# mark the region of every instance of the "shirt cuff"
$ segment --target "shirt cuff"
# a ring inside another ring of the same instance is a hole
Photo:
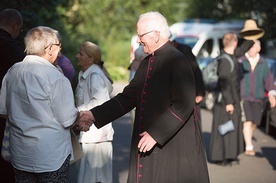
[[[269,98],[271,96],[276,96],[276,90],[270,90],[268,93]]]

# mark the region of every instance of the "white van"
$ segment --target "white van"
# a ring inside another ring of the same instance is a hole
[[[192,48],[193,53],[197,58],[200,68],[203,69],[206,65],[204,62],[200,63],[207,58],[214,58],[218,56],[222,47],[222,38],[225,33],[232,32],[236,33],[238,35],[239,31],[243,28],[244,24],[244,20],[236,20],[234,21],[227,21],[212,23],[190,22],[179,22],[174,24],[170,26],[170,30],[172,34],[172,38],[177,42],[188,45]]]

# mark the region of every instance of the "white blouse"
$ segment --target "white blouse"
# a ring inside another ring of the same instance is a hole
[[[81,71],[79,73],[78,80],[78,84],[76,90],[76,104],[79,111],[88,110],[101,104],[110,99],[110,95],[113,89],[112,85],[99,66],[94,64],[88,68],[85,72]],[[103,127],[99,129],[96,128],[94,124],[91,126],[89,131],[85,132],[81,132],[80,135],[79,142],[86,143],[94,143],[108,141],[112,141],[114,132],[111,122]]]

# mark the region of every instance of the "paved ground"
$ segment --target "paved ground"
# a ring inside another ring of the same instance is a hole
[[[239,157],[240,161],[240,165],[234,165],[230,167],[222,167],[214,164],[208,163],[209,172],[210,178],[211,183],[276,183],[276,143],[275,139],[268,135],[264,133],[262,129],[257,129],[254,133],[254,147],[256,151],[256,157],[249,157],[242,154]],[[207,152],[208,152],[210,136],[212,122],[211,124],[211,120],[212,116],[210,111],[202,110],[203,122],[203,135],[205,147]]]
[[[240,164],[229,167],[222,167],[208,162],[209,174],[211,183],[276,183],[276,142],[274,138],[264,133],[264,129],[257,129],[254,134],[254,146],[257,153],[255,157],[249,157],[242,154],[239,156]],[[126,183],[128,171],[128,165],[130,144],[132,123],[131,114],[126,114],[126,115],[116,120],[113,124],[115,132],[113,144],[114,153],[113,170],[114,183]],[[211,128],[212,114],[207,110],[202,109],[201,113],[202,115],[202,128],[205,147],[208,153]],[[126,83],[114,83],[114,95],[122,90]]]

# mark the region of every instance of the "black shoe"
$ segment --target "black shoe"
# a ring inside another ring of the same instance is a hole
[[[236,159],[227,159],[227,161],[231,162],[232,165],[239,165],[240,161],[237,157]]]
[[[232,166],[232,165],[231,161],[225,160],[221,160],[223,161],[216,161],[215,164],[222,166]]]
[[[222,166],[232,166],[232,162],[228,160],[224,160],[222,163]]]
[[[221,165],[222,163],[222,161],[215,161],[214,163],[217,165]]]

